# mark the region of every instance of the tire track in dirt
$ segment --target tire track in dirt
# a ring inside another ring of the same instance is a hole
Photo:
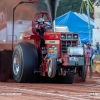
[[[66,84],[67,85],[63,84],[58,85],[60,84],[27,84],[21,85],[17,84],[17,86],[16,83],[12,83],[12,85],[6,84],[9,86],[0,86],[0,88],[2,88],[15,91],[16,90],[23,92],[21,93],[27,92],[28,94],[33,93],[34,96],[34,93],[39,95],[40,97],[42,94],[43,98],[45,96],[49,97],[47,96],[52,96],[54,99],[54,97],[57,98],[61,98],[59,97],[63,98],[62,100],[65,98],[69,99],[70,97],[70,100],[73,99],[71,100],[75,99],[73,100],[79,100],[84,98],[84,100],[91,100],[91,98],[97,100],[99,100],[100,99],[100,95],[91,94],[93,93],[91,92],[95,92],[99,93],[99,89],[96,87],[94,86],[98,84],[88,84],[84,83],[86,84],[82,83],[83,84],[79,83],[81,84],[77,83],[79,84],[75,83],[70,85]],[[15,84],[16,86],[14,86]],[[80,91],[81,90],[83,91]]]
[[[20,99],[23,100],[38,100],[36,99],[41,100],[55,100],[53,99],[58,100],[100,100],[100,83],[99,78],[95,77],[94,77],[91,79],[87,78],[87,80],[84,84],[84,82],[79,82],[71,84],[60,84],[42,83],[32,84],[26,83],[28,84],[24,83],[14,83],[13,81],[11,82],[1,82],[0,85],[0,93],[3,92],[20,92],[22,95],[18,97],[15,96],[15,97],[8,96],[6,97],[10,99],[5,99],[5,95],[3,100],[11,100],[11,99],[16,100]],[[0,96],[0,100],[4,97]]]
[[[69,96],[61,94],[58,94],[47,92],[40,91],[36,90],[38,91],[34,90],[28,89],[23,88],[25,89],[21,88],[16,88],[5,86],[0,86],[0,88],[4,88],[8,89],[21,91],[24,92],[29,92],[38,94],[43,95],[47,95],[56,97],[60,97],[65,98],[72,99],[76,100],[74,99],[78,100],[82,100],[82,98],[80,97],[73,96]],[[89,99],[83,98],[85,99],[83,100],[91,100]]]

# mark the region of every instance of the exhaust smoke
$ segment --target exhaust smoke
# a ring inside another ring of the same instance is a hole
[[[55,21],[54,21],[56,17],[57,7],[58,9],[59,3],[60,0],[45,0],[46,3],[51,16],[53,27],[53,33],[55,30]]]

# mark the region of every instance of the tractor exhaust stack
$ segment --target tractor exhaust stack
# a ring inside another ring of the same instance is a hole
[[[59,4],[59,1],[61,0],[46,0],[46,3],[48,7],[52,20],[52,24],[53,32],[55,32],[55,20],[56,16],[57,8]]]

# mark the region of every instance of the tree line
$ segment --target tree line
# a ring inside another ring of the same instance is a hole
[[[69,11],[77,12],[80,13],[80,9],[82,1],[83,0],[60,0],[59,5],[57,12],[57,16],[55,17],[61,16],[63,14],[68,12]],[[38,5],[39,8],[38,9],[42,8],[40,9],[43,10],[47,9],[47,7],[45,3],[44,4],[43,0],[39,0],[39,5],[38,3],[39,7]],[[84,13],[88,13],[86,11],[86,8],[83,9],[85,10]],[[90,0],[93,2],[94,2],[94,0]]]
[[[43,11],[48,11],[47,6],[45,2],[45,0],[38,0],[38,3],[33,4],[29,5],[31,4],[24,4],[20,6],[17,8],[15,16],[17,18],[15,18],[16,20],[20,19],[24,19],[31,20],[35,14],[36,12]],[[60,0],[59,5],[57,12],[56,18],[57,17],[58,17],[62,15],[63,14],[67,13],[69,11],[78,12],[78,13],[80,12],[80,8],[81,6],[82,0]],[[7,16],[8,20],[12,20],[12,11],[13,7],[19,3],[20,1],[24,1],[22,0],[0,0],[0,10],[3,10],[1,9],[6,8],[7,10]],[[27,1],[29,0],[24,0]],[[90,0],[93,1],[95,0]]]

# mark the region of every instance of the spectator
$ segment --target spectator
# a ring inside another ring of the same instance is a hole
[[[85,50],[86,46],[85,43],[84,45],[83,43],[82,46]]]
[[[90,77],[92,77],[92,73],[93,67],[92,69],[93,65],[93,60],[95,56],[95,54],[93,48],[92,48],[90,43],[87,43],[87,47],[85,49],[85,53],[89,55],[90,57],[90,64],[89,68],[90,72]],[[92,62],[92,63],[91,64],[91,62]]]
[[[97,55],[98,54],[100,54],[100,46],[98,41],[96,44]]]

